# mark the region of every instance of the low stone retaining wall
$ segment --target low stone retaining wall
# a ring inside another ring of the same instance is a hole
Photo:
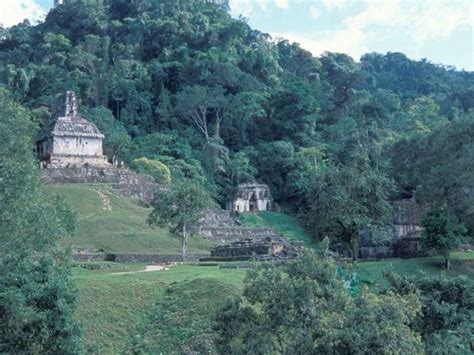
[[[49,184],[65,184],[84,183],[91,184],[102,183],[109,184],[116,193],[122,196],[133,198],[142,202],[148,205],[153,201],[154,192],[158,190],[168,189],[168,186],[155,183],[152,177],[145,175],[141,175],[125,168],[103,167],[96,167],[82,166],[80,167],[56,168],[50,168],[40,169],[40,175],[44,183]]]
[[[376,246],[374,247],[360,247],[359,249],[359,253],[358,257],[362,259],[381,259],[386,258],[393,257],[393,250],[392,246]]]
[[[136,184],[118,183],[116,184],[111,184],[113,191],[119,195],[135,199],[143,203],[148,206],[152,203],[154,196],[155,192],[162,189],[168,188],[159,184]]]
[[[420,242],[420,238],[416,237],[412,237],[410,238],[403,238],[390,243],[391,244],[383,246],[363,247],[359,247],[359,253],[358,257],[364,259],[378,259],[398,257],[401,258],[419,257],[425,255],[421,248]]]
[[[238,261],[251,260],[251,259],[264,261],[287,260],[295,258],[300,254],[301,246],[289,243],[280,237],[267,237],[257,240],[250,238],[243,239],[225,245],[217,246],[211,249],[211,257],[202,258],[201,261]]]
[[[154,181],[152,177],[138,174],[128,169],[123,168],[105,167],[96,167],[84,165],[65,168],[50,168],[40,169],[40,174],[43,182],[48,184],[59,183],[104,183],[113,184],[117,183],[134,184],[154,184]]]
[[[226,244],[230,242],[237,241],[243,239],[248,238],[256,240],[260,240],[269,237],[281,237],[279,233],[275,230],[271,228],[263,228],[241,227],[201,227],[194,231],[204,238],[212,241],[219,244]]]
[[[422,249],[420,239],[420,237],[406,237],[408,238],[403,238],[399,240],[392,244],[393,256],[398,257],[404,258],[415,257],[426,256],[426,253]]]
[[[237,225],[237,220],[235,219],[230,211],[216,208],[208,209],[205,217],[201,219],[196,227],[202,227],[200,228],[211,227],[233,227]]]
[[[136,254],[114,253],[82,253],[78,254],[73,254],[73,261],[109,261],[121,263],[158,263],[181,262],[181,255],[177,254]],[[186,261],[198,261],[203,258],[207,257],[211,254],[188,254],[186,257]]]

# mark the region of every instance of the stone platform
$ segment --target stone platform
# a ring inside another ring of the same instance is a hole
[[[293,259],[298,256],[301,246],[294,244],[290,244],[280,237],[266,237],[259,240],[248,238],[241,239],[225,245],[217,246],[211,249],[211,256],[200,259],[200,261],[242,261],[249,260],[272,261]]]
[[[202,237],[211,241],[217,244],[223,245],[226,244],[244,239],[262,240],[268,237],[273,238],[280,238],[281,236],[277,231],[271,228],[259,228],[247,227],[231,226],[227,227],[221,226],[216,227],[202,227],[199,229],[199,233]]]
[[[152,177],[138,174],[128,169],[122,168],[115,168],[110,166],[106,167],[95,167],[86,165],[64,168],[48,168],[40,169],[40,176],[45,184],[75,184],[79,183],[88,184],[93,184],[100,183],[109,184],[116,193],[123,196],[136,199],[148,205],[152,202],[153,198],[154,192],[161,189],[167,189],[168,186],[155,183]]]

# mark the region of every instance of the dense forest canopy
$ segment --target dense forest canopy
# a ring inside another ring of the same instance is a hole
[[[352,222],[376,224],[387,217],[383,212],[377,220],[377,208],[383,201],[415,196],[427,204],[444,204],[465,224],[473,220],[474,178],[474,73],[433,64],[426,60],[413,61],[401,53],[367,53],[358,62],[345,54],[328,52],[317,58],[296,44],[284,40],[274,41],[268,35],[251,28],[243,18],[232,18],[223,7],[200,0],[68,0],[51,10],[42,24],[31,25],[27,21],[7,29],[0,29],[0,85],[10,90],[15,100],[30,108],[39,129],[49,125],[57,96],[67,90],[76,90],[85,117],[96,123],[106,136],[105,150],[110,159],[120,159],[132,166],[135,159],[157,160],[168,167],[174,182],[189,178],[203,183],[221,204],[238,183],[257,181],[268,184],[280,205],[306,217],[309,222],[315,217],[314,197],[323,186],[333,190],[328,199],[341,194],[348,202],[364,200]],[[341,183],[345,190],[331,188]]]

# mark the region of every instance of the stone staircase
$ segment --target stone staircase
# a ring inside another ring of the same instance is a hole
[[[236,219],[232,216],[231,211],[216,208],[212,208],[207,210],[206,216],[199,222],[198,226],[207,227],[232,227],[238,225]]]
[[[203,237],[217,244],[221,245],[226,244],[244,239],[263,240],[269,237],[272,238],[280,238],[281,236],[277,231],[271,228],[259,228],[247,227],[231,226],[227,227],[223,226],[211,227],[203,226],[199,228],[199,234]]]
[[[211,249],[211,256],[200,259],[202,261],[244,261],[249,260],[272,261],[282,261],[292,259],[298,256],[301,246],[288,243],[282,238],[266,237],[258,240],[250,238],[241,239],[237,241],[224,245],[216,246]]]
[[[202,219],[199,225],[195,226],[194,232],[211,242],[213,246],[210,251],[211,255],[200,259],[200,261],[207,262],[245,261],[249,260],[272,261],[282,261],[292,259],[298,256],[301,246],[294,243],[288,243],[278,231],[272,228],[266,227],[262,228],[252,227],[245,227],[238,225],[240,224],[229,211],[221,210],[209,210],[206,217]]]
[[[206,217],[202,219],[198,225],[194,227],[194,232],[217,245],[224,245],[244,239],[249,239],[257,241],[266,239],[267,238],[281,238],[282,236],[275,230],[271,228],[244,227],[239,225],[239,221],[235,219],[230,211],[218,209],[210,209],[207,213]]]

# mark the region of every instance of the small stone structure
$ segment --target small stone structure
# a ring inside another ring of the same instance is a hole
[[[91,123],[78,114],[75,94],[71,91],[67,91],[65,96],[62,101],[57,110],[55,123],[46,129],[39,138],[36,145],[38,157],[43,168],[52,168],[88,165],[102,167],[108,166],[107,158],[103,155],[102,146],[102,142],[104,136],[95,125]]]
[[[235,212],[251,212],[268,211],[274,209],[274,202],[268,186],[264,184],[242,184],[237,187],[237,191],[233,199],[229,200],[226,204],[226,209]]]
[[[393,213],[394,239],[413,238],[419,237],[422,230],[422,219],[424,212],[423,207],[414,200],[416,199],[413,198],[409,199],[404,199],[392,202],[394,214]]]
[[[211,256],[200,259],[202,261],[240,261],[249,260],[272,261],[293,259],[299,255],[300,246],[296,244],[290,244],[280,237],[267,237],[257,240],[253,238],[246,238],[224,245],[215,247],[211,249]]]
[[[378,259],[390,257],[414,257],[423,255],[420,243],[420,237],[422,229],[422,217],[424,212],[424,208],[412,198],[395,201],[392,203],[393,209],[393,223],[390,231],[391,239],[383,245],[360,245],[358,257],[366,259]],[[342,247],[338,247],[339,250],[342,254]]]
[[[222,245],[237,241],[244,239],[248,239],[261,240],[267,237],[275,238],[279,238],[280,234],[275,230],[271,228],[247,227],[241,226],[241,222],[237,219],[231,211],[214,208],[212,209],[208,209],[206,215],[199,223],[192,227],[193,232],[208,240],[215,245]]]
[[[51,184],[84,183],[91,184],[102,183],[109,184],[115,192],[123,196],[134,198],[146,204],[151,204],[156,190],[169,188],[164,185],[156,184],[152,177],[135,173],[123,167],[119,168],[108,163],[102,151],[102,142],[104,136],[95,125],[91,123],[78,114],[75,94],[71,91],[67,91],[65,96],[58,107],[54,124],[44,131],[37,142],[37,154],[41,164],[40,174],[44,183]]]
[[[283,260],[295,257],[300,249],[294,244],[289,244],[278,231],[272,228],[245,227],[240,225],[241,223],[230,210],[213,209],[209,209],[205,217],[197,225],[193,227],[193,232],[208,240],[214,246],[211,250],[211,256],[201,259],[201,261],[222,261],[245,260],[253,259],[260,260]]]

